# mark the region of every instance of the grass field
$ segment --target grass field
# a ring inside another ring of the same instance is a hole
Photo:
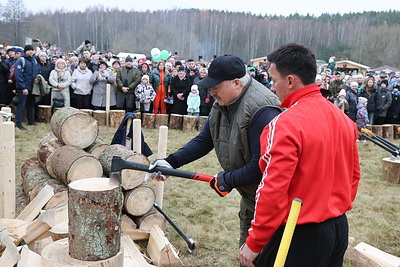
[[[203,182],[187,180],[171,176],[165,183],[164,204],[163,210],[196,242],[196,251],[194,255],[187,253],[187,245],[171,226],[167,225],[168,238],[180,253],[180,258],[186,266],[238,266],[237,256],[239,225],[238,215],[239,195],[235,190],[222,199]],[[400,256],[400,186],[386,182],[381,180],[381,159],[390,156],[388,152],[371,143],[359,143],[361,170],[361,179],[358,193],[353,210],[348,212],[351,242],[354,246],[360,242],[365,242],[394,255]],[[20,212],[27,203],[21,188],[20,167],[26,159],[35,155],[40,139],[51,132],[49,124],[39,124],[35,126],[30,126],[27,131],[20,131],[16,128],[16,149],[17,197],[17,208]],[[182,169],[212,175],[221,170],[214,151],[205,157],[182,168]],[[171,129],[168,133],[168,154],[174,152],[198,133],[185,133]],[[157,150],[158,130],[144,130],[145,139],[155,153],[150,158],[150,162],[156,158]],[[101,126],[99,135],[105,142],[110,142],[116,130]]]

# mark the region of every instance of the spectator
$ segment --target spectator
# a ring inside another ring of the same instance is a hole
[[[35,121],[34,110],[35,100],[32,94],[33,84],[35,83],[39,83],[40,79],[36,76],[41,73],[39,66],[37,62],[33,57],[35,53],[34,48],[30,45],[26,45],[24,48],[24,56],[18,59],[15,63],[15,71],[16,91],[18,98],[18,104],[17,108],[15,122],[16,120],[16,127],[23,131],[27,129],[22,125],[22,121],[23,111],[26,106],[28,125],[36,125]]]
[[[211,108],[215,100],[211,95],[211,88],[204,88],[200,86],[198,86],[199,94],[201,103],[200,106],[200,116],[208,116],[211,110]],[[194,84],[196,84],[196,85],[202,80],[207,77],[209,71],[205,68],[201,68],[199,71],[199,76],[194,79]]]
[[[10,71],[5,60],[6,60],[6,56],[3,52],[0,56],[0,103],[3,104],[8,104],[7,101],[7,96],[9,72]]]
[[[328,65],[327,68],[331,71],[329,72],[334,73],[336,69],[336,67],[335,56],[331,56],[328,61]]]
[[[185,67],[186,77],[191,80],[192,85],[194,80],[197,76],[198,78],[199,73],[198,69],[196,67],[195,63],[193,59],[188,59],[186,63],[187,63],[187,66]],[[178,71],[179,73],[179,68]]]
[[[339,93],[338,97],[335,99],[334,104],[346,114],[348,115],[349,113],[349,108],[348,103],[346,99],[346,92],[343,88]]]
[[[75,104],[76,108],[81,109],[91,109],[90,101],[91,103],[91,98],[92,86],[90,82],[91,77],[92,73],[87,67],[87,59],[81,58],[79,62],[78,68],[72,73],[72,80],[71,87],[75,96]]]
[[[400,87],[400,83],[397,83],[397,82],[393,84],[393,90],[391,91],[392,97],[392,102],[388,110],[386,119],[386,123],[393,124],[400,124],[400,90],[399,92]]]
[[[367,102],[368,102],[367,98],[361,97],[359,97],[358,100],[357,108],[357,112],[356,123],[359,131],[361,131],[361,129],[366,128],[366,127],[369,123],[367,108]],[[359,140],[366,141],[365,137],[361,136],[360,135]]]
[[[59,106],[70,107],[70,92],[69,88],[72,81],[70,72],[67,69],[65,60],[59,57],[55,63],[55,69],[51,71],[49,78],[49,82],[52,87],[51,98],[51,105]]]
[[[139,108],[141,112],[146,113],[150,113],[151,107],[151,105],[155,98],[156,94],[152,86],[150,85],[149,80],[149,76],[147,75],[143,75],[141,79],[141,83],[136,87],[135,91],[135,95],[137,99],[139,99],[140,106]]]
[[[117,75],[117,79],[116,77],[118,87],[116,101],[116,105],[118,109],[124,109],[128,112],[132,112],[134,109],[135,98],[134,91],[140,82],[141,77],[140,76],[140,71],[136,68],[133,67],[133,60],[129,55],[125,60],[125,66],[119,69]]]
[[[38,62],[41,74],[49,86],[49,79],[50,73],[53,69],[53,67],[48,58],[47,54],[44,52],[40,52],[38,56]],[[50,93],[43,96],[41,100],[37,103],[35,104],[40,105],[50,105],[51,101],[51,91]]]
[[[376,125],[380,125],[384,124],[388,110],[391,105],[392,101],[392,97],[391,92],[387,89],[388,83],[387,79],[382,79],[384,80],[381,80],[380,86],[377,92],[376,101],[376,118],[375,123]]]
[[[169,92],[170,85],[172,80],[172,76],[168,73],[170,72],[165,71],[165,62],[163,61],[159,61],[156,66],[156,68],[151,74],[150,78],[150,82],[152,86],[156,93],[156,96],[153,103],[153,113],[158,115],[159,111],[162,114],[166,114],[167,110],[167,106],[165,102],[164,101],[165,98]]]
[[[192,83],[191,79],[190,79],[186,73],[184,68],[181,66],[178,70],[178,75],[172,79],[171,86],[171,91],[174,97],[174,103],[171,110],[171,113],[176,114],[186,115],[187,113],[187,97],[190,91],[190,90]]]
[[[90,53],[94,53],[95,51],[95,49],[90,40],[85,40],[76,50],[77,53],[79,53],[87,51]]]
[[[358,94],[357,92],[358,88],[358,84],[357,82],[353,82],[350,84],[350,88],[346,93],[346,100],[348,104],[349,108],[349,112],[348,114],[349,118],[355,122],[356,122],[357,110],[358,98]]]
[[[140,68],[141,76],[142,78],[145,74],[146,75],[150,76],[151,74],[149,66],[147,63],[142,63],[141,65],[140,63]]]
[[[194,83],[191,87],[191,91],[188,96],[187,99],[187,114],[191,116],[195,116],[199,117],[200,111],[200,98],[198,88],[199,87],[195,84]]]
[[[90,79],[90,82],[93,86],[92,100],[91,102],[94,110],[105,110],[106,104],[106,92],[107,84],[111,84],[110,93],[110,108],[114,108],[116,105],[116,100],[115,89],[113,85],[116,79],[112,70],[108,69],[108,64],[104,61],[99,61],[99,69],[93,73]]]
[[[359,96],[367,99],[367,108],[369,120],[370,124],[373,125],[375,121],[376,101],[377,91],[374,78],[373,77],[369,77],[366,81],[364,86],[361,90]]]
[[[100,58],[99,54],[96,53],[92,55],[90,60],[87,66],[88,66],[88,67],[92,72],[93,74],[97,69],[98,71],[99,66]]]
[[[343,80],[342,73],[338,71],[336,71],[335,74],[335,79],[329,83],[329,90],[332,94],[333,97],[336,98],[341,89],[347,89],[345,82]]]

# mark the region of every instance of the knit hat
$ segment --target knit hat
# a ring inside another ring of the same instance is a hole
[[[359,86],[357,82],[351,82],[350,85],[350,87],[356,86],[357,88]]]
[[[125,62],[132,62],[133,60],[129,55],[125,58]]]
[[[35,50],[32,45],[25,45],[24,50],[24,52],[31,50],[31,51],[35,51]]]
[[[149,76],[147,75],[143,75],[141,79],[143,81],[145,78],[148,82],[149,80]]]
[[[346,92],[345,89],[341,89],[338,95],[341,96],[346,96]]]
[[[387,80],[383,80],[382,79],[381,84],[386,84],[387,87],[388,85],[388,81]]]
[[[137,66],[139,66],[138,62],[133,62],[133,66],[139,67]]]
[[[316,80],[322,80],[322,77],[319,73],[318,75],[317,73],[315,81]]]
[[[358,102],[362,104],[364,104],[368,102],[368,99],[364,97],[358,97]]]
[[[15,53],[19,53],[17,52],[22,53],[25,51],[20,48],[16,48],[15,51]]]
[[[47,59],[48,57],[48,55],[44,52],[40,52],[38,56],[40,57],[45,56]]]
[[[65,68],[67,66],[65,60],[61,58],[57,59],[57,61],[55,63],[56,68],[58,68],[58,64],[60,63],[64,63]]]
[[[79,61],[78,57],[72,56],[74,57],[70,57],[70,62],[75,61]]]

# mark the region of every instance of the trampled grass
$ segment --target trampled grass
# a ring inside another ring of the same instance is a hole
[[[203,182],[187,180],[181,178],[171,177],[165,182],[164,201],[163,209],[184,232],[196,242],[196,251],[194,255],[187,253],[187,245],[171,226],[167,225],[168,238],[175,247],[179,250],[181,259],[186,266],[238,266],[237,257],[239,225],[238,215],[239,195],[235,190],[222,199]],[[381,180],[381,159],[390,156],[388,152],[369,142],[359,144],[361,168],[361,179],[357,197],[352,210],[348,212],[350,228],[350,236],[354,238],[352,245],[365,242],[389,253],[400,256],[400,186],[386,182]],[[27,131],[23,132],[16,129],[16,146],[17,200],[17,208],[19,212],[26,204],[26,200],[23,196],[20,184],[20,167],[26,159],[35,155],[40,139],[51,132],[49,124],[40,124],[29,127]],[[185,170],[213,175],[222,170],[213,151],[208,156],[181,168]],[[198,133],[189,133],[185,133],[181,131],[171,130],[168,133],[168,149],[167,154],[174,152]],[[150,158],[151,161],[155,159],[157,154],[158,130],[144,130],[145,140],[151,147],[154,153]],[[109,143],[116,130],[102,126],[98,136]]]

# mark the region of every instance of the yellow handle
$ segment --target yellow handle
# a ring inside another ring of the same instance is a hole
[[[292,202],[288,218],[284,230],[280,245],[277,254],[274,264],[274,267],[283,267],[285,263],[288,252],[293,235],[295,228],[299,215],[301,207],[303,203],[301,199],[295,198]]]

